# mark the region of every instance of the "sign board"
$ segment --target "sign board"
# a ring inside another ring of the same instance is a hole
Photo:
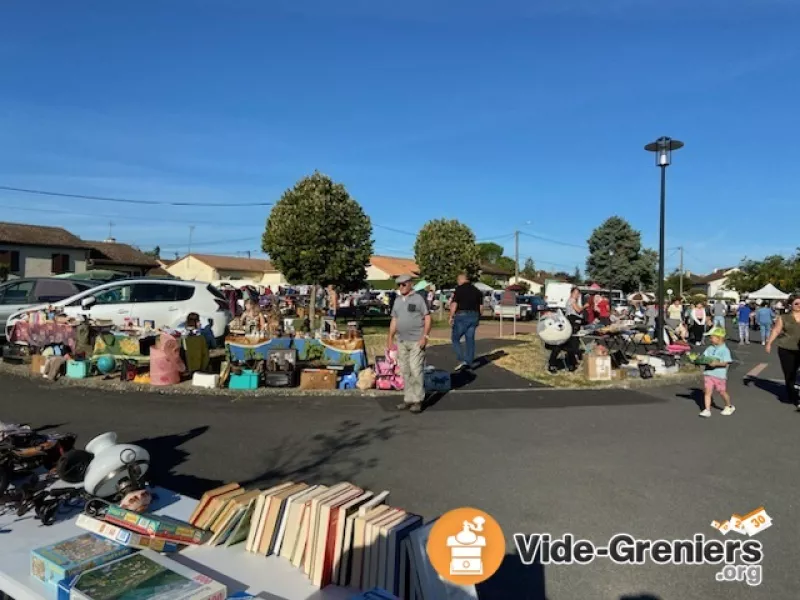
[[[517,306],[517,296],[516,292],[510,291],[505,291],[502,295],[500,302],[500,306]]]

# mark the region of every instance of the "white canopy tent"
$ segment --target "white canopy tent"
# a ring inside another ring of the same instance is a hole
[[[771,300],[788,300],[789,294],[783,292],[770,283],[758,290],[749,294],[748,298],[752,299]]]
[[[474,283],[475,287],[480,291],[483,293],[490,292],[494,291],[494,288],[482,282],[479,281]]]

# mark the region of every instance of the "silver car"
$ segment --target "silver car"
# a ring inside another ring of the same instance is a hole
[[[102,282],[83,280],[74,280],[55,278],[25,278],[13,280],[0,284],[0,338],[5,338],[6,323],[9,316],[28,307],[56,302],[97,286]]]

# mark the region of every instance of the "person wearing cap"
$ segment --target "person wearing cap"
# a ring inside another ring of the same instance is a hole
[[[704,409],[699,413],[700,417],[709,418],[711,413],[712,396],[716,390],[725,402],[725,408],[720,412],[724,416],[729,416],[733,414],[735,409],[731,402],[730,396],[727,390],[727,374],[729,365],[733,362],[731,352],[725,343],[726,333],[722,327],[714,327],[707,333],[712,344],[704,351],[703,356],[709,361],[705,363],[704,382]]]
[[[424,374],[425,352],[431,327],[431,317],[425,297],[414,291],[412,277],[403,275],[396,278],[398,293],[391,310],[391,319],[388,338],[388,348],[394,347],[396,337],[398,350],[398,359],[404,381],[404,401],[396,407],[402,410],[407,409],[414,413],[421,413],[424,396]]]

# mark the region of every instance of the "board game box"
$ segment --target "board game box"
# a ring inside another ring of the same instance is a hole
[[[71,584],[69,596],[70,600],[226,600],[227,591],[225,586],[164,556],[146,550],[81,573]]]
[[[181,544],[199,545],[204,543],[210,534],[206,531],[195,527],[186,522],[159,515],[144,513],[138,513],[124,509],[116,505],[112,505],[107,508],[106,513],[102,516],[103,520],[139,534],[153,536]]]
[[[180,544],[157,537],[137,533],[118,526],[95,518],[82,513],[78,518],[76,525],[99,536],[112,541],[122,546],[133,548],[139,550],[149,549],[161,553],[173,553],[178,551],[184,546]]]
[[[91,533],[87,533],[47,546],[33,550],[31,554],[31,575],[35,578],[50,586],[56,587],[59,581],[77,575],[82,572],[132,554],[135,550],[120,545]]]

